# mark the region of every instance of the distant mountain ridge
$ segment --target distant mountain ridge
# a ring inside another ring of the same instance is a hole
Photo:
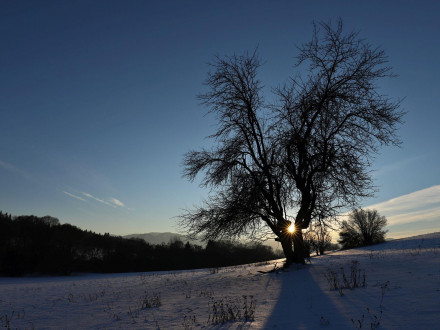
[[[149,232],[151,233],[136,234],[132,234],[123,236],[123,238],[139,238],[144,240],[148,243],[154,245],[167,244],[176,239],[178,239],[185,243],[188,242],[193,245],[197,245],[205,247],[207,243],[200,240],[195,240],[189,239],[187,235],[169,232]],[[271,246],[274,251],[279,250],[281,251],[281,247],[279,243],[274,240],[269,240],[261,243],[264,245]]]

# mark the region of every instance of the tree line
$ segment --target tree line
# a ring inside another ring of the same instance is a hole
[[[281,257],[273,252],[272,248],[261,244],[247,244],[224,241],[208,241],[206,247],[196,245],[176,240],[171,241],[167,244],[153,245],[137,238],[124,238],[107,234],[99,234],[86,230],[81,229],[68,223],[63,224],[56,218],[49,216],[39,217],[32,215],[13,216],[0,211],[0,276],[20,276],[28,274],[39,274],[68,275],[74,272],[95,272],[100,273],[153,271],[221,267],[270,260]]]

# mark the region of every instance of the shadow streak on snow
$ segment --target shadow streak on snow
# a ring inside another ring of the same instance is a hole
[[[272,314],[268,318],[263,329],[314,329],[322,327],[326,329],[342,329],[353,328],[351,321],[347,320],[316,282],[314,276],[319,276],[320,268],[312,264],[304,266],[291,266],[288,272],[283,272],[279,274],[274,273],[268,274],[270,281],[281,281],[280,286],[280,294]]]

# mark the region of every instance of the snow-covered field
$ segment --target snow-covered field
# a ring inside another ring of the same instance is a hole
[[[261,273],[274,269],[275,265],[281,266],[281,261],[224,268],[176,272],[144,273],[31,278],[0,278],[0,327],[26,329],[137,329],[190,329],[195,328],[220,329],[353,329],[357,328],[408,329],[440,329],[440,232],[406,239],[398,240],[367,248],[336,252],[326,256],[311,258],[311,264],[304,266],[294,266],[287,272]]]

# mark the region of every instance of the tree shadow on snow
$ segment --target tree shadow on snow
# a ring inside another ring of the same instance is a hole
[[[267,275],[271,277],[268,281],[281,281],[280,286],[280,294],[276,304],[272,313],[268,318],[263,329],[315,329],[319,328],[332,329],[342,329],[353,328],[353,324],[341,313],[315,280],[314,276],[323,276],[320,269],[312,265],[300,266],[292,265],[288,272],[283,272],[279,274],[273,273]]]

